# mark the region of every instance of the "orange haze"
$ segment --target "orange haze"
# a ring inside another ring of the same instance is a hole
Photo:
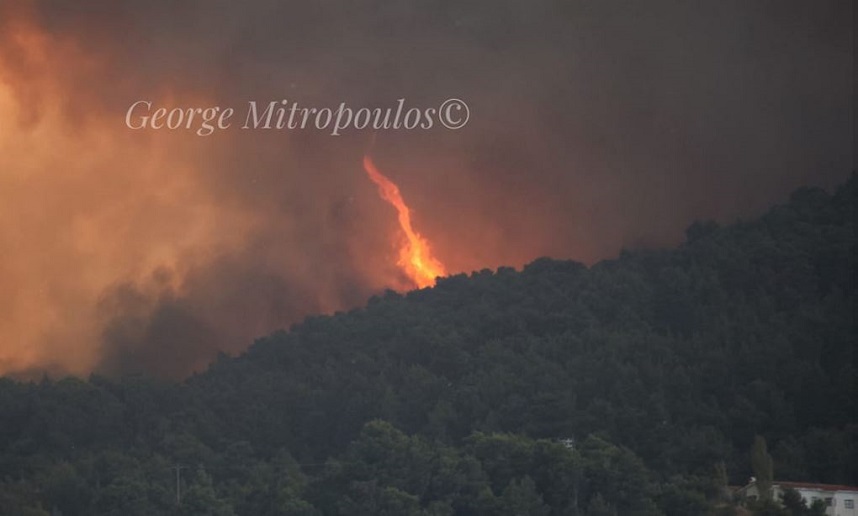
[[[104,355],[104,332],[118,304],[111,292],[123,285],[135,285],[150,298],[181,295],[183,278],[190,267],[216,253],[237,247],[242,233],[252,227],[252,216],[217,204],[200,184],[203,171],[188,139],[175,135],[157,141],[116,128],[118,117],[106,117],[93,105],[90,112],[71,117],[75,102],[86,102],[69,87],[90,74],[101,74],[101,57],[83,53],[73,42],[44,33],[24,19],[17,25],[10,22],[0,40],[0,259],[0,374],[33,371],[85,374],[96,368]],[[205,359],[190,365],[201,368]]]

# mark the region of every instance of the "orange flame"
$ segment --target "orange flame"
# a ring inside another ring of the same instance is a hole
[[[397,185],[379,171],[368,155],[363,160],[364,168],[369,177],[378,187],[379,193],[382,198],[397,209],[399,224],[407,239],[400,244],[398,265],[414,283],[419,288],[434,286],[436,277],[447,275],[445,267],[432,254],[429,242],[412,228],[410,210],[403,200]]]

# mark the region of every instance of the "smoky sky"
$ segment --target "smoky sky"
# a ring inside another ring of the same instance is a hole
[[[413,211],[414,224],[451,273],[524,264],[542,255],[591,263],[615,256],[622,248],[675,246],[694,219],[732,220],[753,216],[801,185],[834,186],[853,170],[853,15],[850,1],[454,1],[172,2],[72,1],[0,2],[0,286],[0,373],[18,375],[146,372],[176,378],[201,369],[219,352],[238,353],[258,337],[314,314],[354,308],[383,289],[410,287],[396,266],[397,218],[360,169],[363,154],[371,149],[376,164],[397,183]],[[432,107],[453,96],[465,100],[472,114],[465,128],[378,132],[349,130],[337,138],[324,131],[227,131],[203,138],[183,131],[131,131],[123,124],[126,109],[140,99],[165,107],[232,106],[241,114],[247,102],[287,101],[315,107],[390,107],[403,97],[409,106]]]

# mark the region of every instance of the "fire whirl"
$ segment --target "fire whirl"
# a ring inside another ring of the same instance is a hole
[[[379,171],[368,154],[363,161],[364,168],[368,176],[377,186],[381,197],[396,208],[400,227],[406,238],[400,243],[398,265],[418,288],[434,286],[436,278],[447,274],[445,267],[440,261],[433,256],[429,242],[412,228],[410,209],[405,203],[397,185]]]

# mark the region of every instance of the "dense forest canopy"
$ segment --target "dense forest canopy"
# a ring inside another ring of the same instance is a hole
[[[732,514],[727,484],[744,484],[752,474],[751,448],[764,438],[775,479],[857,485],[854,286],[854,233],[855,175],[833,194],[807,187],[758,219],[725,226],[699,221],[688,228],[686,243],[673,250],[633,250],[589,267],[575,262],[539,258],[520,271],[504,268],[442,278],[434,288],[375,296],[361,309],[308,319],[292,328],[260,339],[241,357],[223,356],[206,371],[175,385],[145,376],[48,379],[30,384],[0,378],[0,513],[25,515],[278,514],[573,515]]]

